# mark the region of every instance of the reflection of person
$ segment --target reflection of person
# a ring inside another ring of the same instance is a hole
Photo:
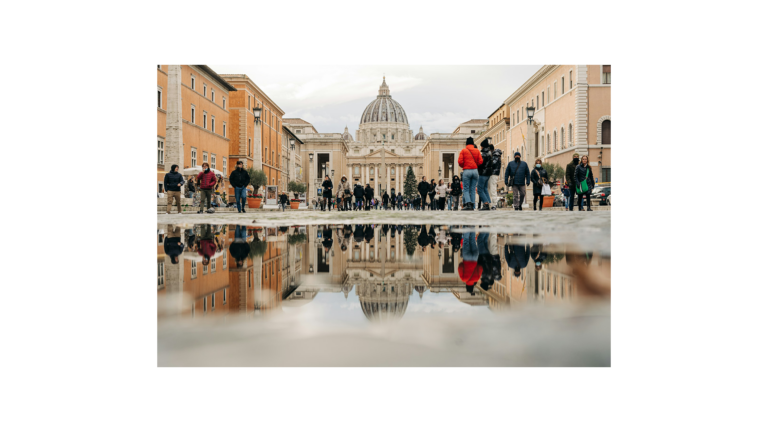
[[[519,245],[517,244],[513,245],[509,244],[505,246],[505,257],[508,267],[513,269],[515,277],[520,277],[521,273],[521,270],[527,267],[530,256],[530,247],[527,245]]]
[[[482,274],[482,268],[477,265],[477,261],[479,256],[479,252],[474,232],[465,232],[463,236],[462,256],[463,260],[458,269],[461,280],[465,283],[467,292],[473,293],[474,286],[480,278]]]
[[[425,251],[427,245],[428,246],[431,242],[431,240],[426,228],[426,225],[421,225],[421,230],[417,240],[419,245],[422,249],[422,251]]]
[[[541,270],[543,262],[545,261],[548,255],[543,249],[543,245],[539,244],[535,244],[530,248],[531,254],[531,258],[535,264],[536,270]]]
[[[478,255],[478,265],[482,268],[481,281],[481,288],[488,290],[494,285],[494,258],[489,249],[489,233],[485,232],[481,232],[478,236],[477,240],[479,257]]]
[[[373,227],[372,225],[366,225],[364,235],[366,243],[370,243],[374,236],[374,232]]]
[[[325,249],[326,254],[329,251],[333,244],[332,231],[331,225],[325,225],[322,232],[323,236],[323,240],[322,244]]]
[[[217,248],[214,240],[214,236],[212,231],[212,227],[209,223],[202,226],[202,231],[201,238],[199,242],[198,250],[198,254],[202,256],[204,265],[208,265],[212,256],[216,253]]]
[[[236,263],[236,268],[242,268],[247,257],[250,251],[250,248],[247,242],[247,228],[238,224],[235,229],[235,237],[229,248],[229,251]]]
[[[179,264],[179,257],[183,251],[184,247],[181,240],[181,234],[180,229],[177,225],[174,229],[172,225],[168,225],[164,242],[164,253],[170,257],[172,264]]]

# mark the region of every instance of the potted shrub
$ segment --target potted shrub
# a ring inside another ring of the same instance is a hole
[[[248,207],[257,209],[261,207],[262,199],[263,197],[259,191],[267,182],[267,176],[262,170],[258,170],[252,167],[248,167],[246,170],[250,178],[250,185],[253,185],[253,190],[248,193],[247,199]]]
[[[298,209],[299,205],[301,201],[298,194],[305,193],[307,188],[305,184],[298,182],[292,181],[288,183],[288,191],[294,193],[294,199],[290,200],[292,209]]]
[[[298,234],[294,234],[288,235],[288,241],[289,245],[293,245],[305,243],[307,239],[307,238],[306,234],[302,234],[300,233]]]

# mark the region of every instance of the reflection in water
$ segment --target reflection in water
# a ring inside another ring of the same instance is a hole
[[[309,304],[321,293],[343,293],[345,300],[352,294],[358,297],[360,308],[369,322],[397,321],[405,315],[412,295],[452,295],[461,303],[475,307],[487,307],[493,311],[533,302],[556,303],[570,302],[585,296],[610,297],[610,257],[596,255],[567,246],[537,243],[535,236],[477,232],[475,227],[420,225],[329,225],[270,228],[205,224],[183,227],[167,225],[158,229],[158,313],[162,318],[170,315],[186,317],[214,316],[235,314],[258,317]]]

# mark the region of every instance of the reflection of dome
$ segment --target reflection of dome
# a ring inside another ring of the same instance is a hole
[[[427,135],[423,132],[423,127],[420,127],[419,132],[414,136],[414,140],[425,140],[427,139]]]
[[[344,132],[342,136],[345,141],[350,142],[354,142],[354,139],[347,129],[349,128],[345,126],[345,128]]]
[[[400,104],[393,99],[390,94],[389,88],[385,80],[380,87],[379,94],[376,99],[367,106],[362,115],[360,123],[384,122],[395,123],[402,123],[408,126],[408,120],[405,111]]]
[[[381,322],[394,321],[400,319],[404,314],[408,304],[409,296],[409,290],[405,287],[390,287],[378,285],[359,288],[358,293],[362,309],[366,317],[372,322]]]

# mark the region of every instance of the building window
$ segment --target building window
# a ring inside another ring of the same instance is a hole
[[[544,106],[544,92],[542,91],[541,95],[542,107]]]
[[[211,154],[211,167],[212,169],[216,169],[216,156],[215,154]]]
[[[157,153],[157,164],[160,165],[164,164],[164,144],[163,140],[159,139],[158,138],[157,144],[158,142]]]
[[[203,162],[206,163],[208,162],[208,154],[207,152],[203,152]]]
[[[211,101],[215,102],[215,91],[216,90],[212,89],[211,96]]]
[[[551,135],[547,134],[547,153],[551,153],[550,140],[550,136]]]
[[[603,65],[602,68],[602,84],[611,84],[611,66],[609,65]]]
[[[222,108],[226,109],[226,98],[222,97]]]
[[[226,137],[226,122],[223,122],[223,136]]]
[[[369,173],[372,177],[374,174],[374,168],[370,168],[369,171]]]
[[[214,273],[216,270],[216,259],[211,259],[210,264],[211,262],[211,273]]]
[[[297,129],[296,132],[297,133],[299,134],[302,133],[302,129]]]
[[[249,94],[248,99],[248,109],[250,112],[251,108],[251,97]]]
[[[568,142],[569,146],[573,146],[573,128],[572,124],[569,124],[568,133]]]
[[[249,138],[248,141],[248,155],[250,158],[251,154],[251,138]]]
[[[191,105],[191,123],[194,124],[195,124],[195,106],[193,105]]]
[[[223,291],[223,304],[226,304],[227,300],[227,291],[226,287]],[[224,268],[226,268],[226,254],[224,254]]]
[[[560,150],[565,149],[565,142],[564,129],[565,128],[561,127],[560,136]]]
[[[212,129],[211,129],[214,134],[215,132],[215,116],[211,116],[211,123]]]
[[[207,312],[207,297],[204,297],[203,300],[203,311],[206,312]]]
[[[602,123],[601,127],[602,137],[602,143],[600,144],[611,144],[611,121],[609,120],[604,120]]]
[[[602,182],[611,182],[611,172],[610,167],[602,167],[601,172],[601,176],[600,178]]]
[[[355,166],[354,169],[354,175],[359,175],[360,171],[360,167],[359,166]]]
[[[564,78],[564,76],[562,76],[561,79],[561,93],[565,93]]]
[[[557,132],[558,131],[554,131],[553,134],[553,146],[554,151],[557,151],[558,149]]]
[[[162,109],[162,88],[158,86],[157,91],[157,107],[161,109]]]
[[[208,265],[205,265],[204,263],[203,268],[203,275],[209,274],[208,273]]]
[[[192,75],[191,78],[191,86],[192,90],[195,90],[195,76]]]
[[[191,263],[191,278],[194,279],[197,277],[197,262],[193,261]]]
[[[207,97],[207,84],[204,84],[204,97]]]
[[[203,118],[203,125],[204,129],[207,129],[207,121],[208,115],[206,111],[204,111]]]
[[[223,171],[225,174],[226,176],[227,168],[227,161],[226,157],[223,157],[222,160],[222,167]],[[225,267],[226,269],[226,266]]]
[[[164,283],[164,262],[158,262],[157,269],[157,285],[161,287]]]
[[[572,71],[569,71],[569,81],[570,85],[569,89],[572,89],[573,87]]]

